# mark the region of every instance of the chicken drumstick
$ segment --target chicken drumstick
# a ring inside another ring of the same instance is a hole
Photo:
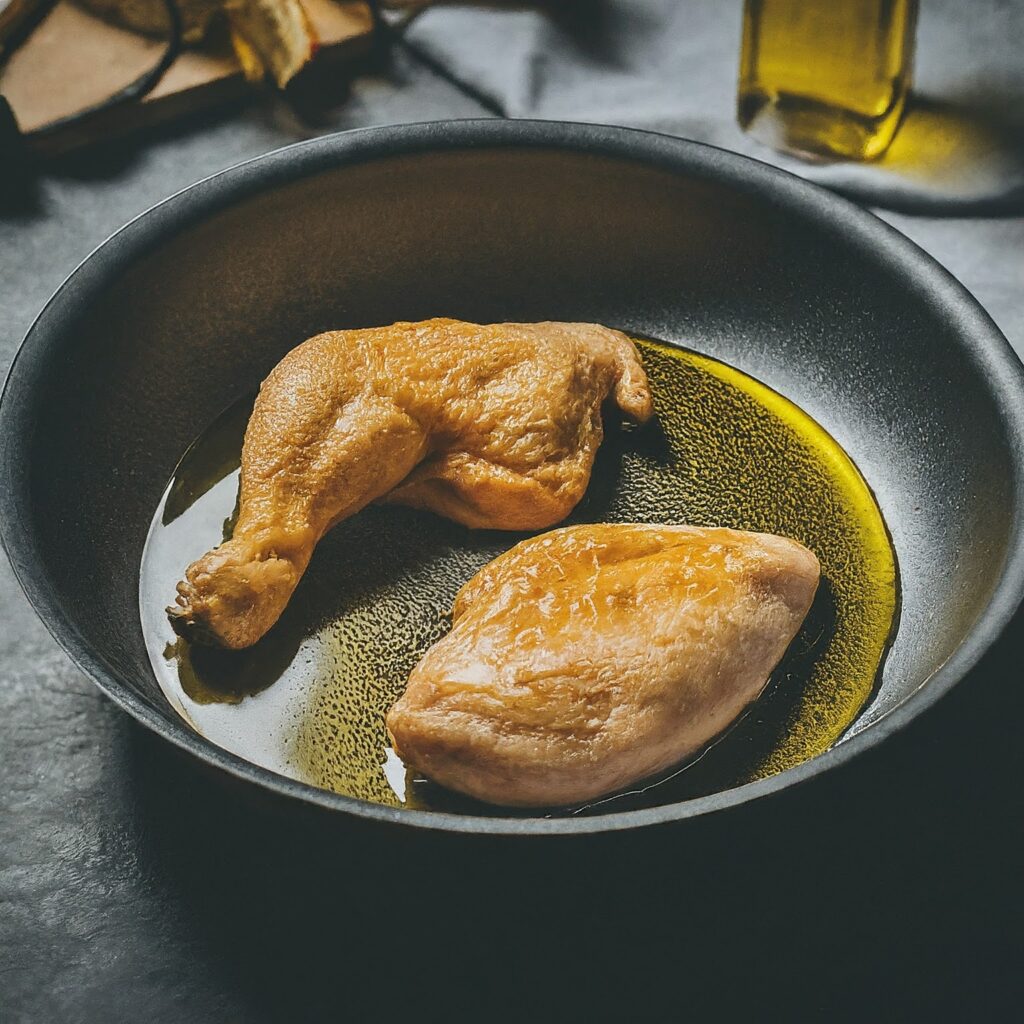
[[[636,348],[625,334],[593,324],[553,323],[476,325],[446,318],[373,329],[330,332],[311,338],[289,353],[264,381],[247,428],[242,452],[239,514],[232,538],[189,566],[169,614],[178,633],[230,648],[244,648],[256,642],[277,621],[305,570],[320,538],[334,525],[378,499],[430,510],[474,528],[541,530],[561,521],[583,496],[602,435],[601,404],[611,393],[623,411],[642,422],[652,415],[651,395]]]

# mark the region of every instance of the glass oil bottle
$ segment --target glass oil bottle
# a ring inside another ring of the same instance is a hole
[[[749,134],[775,148],[806,156],[831,159],[868,160],[879,157],[891,143],[903,114],[911,79],[918,0],[745,0],[738,98],[738,121]]]

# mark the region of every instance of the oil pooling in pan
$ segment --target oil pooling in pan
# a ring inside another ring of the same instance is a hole
[[[200,734],[251,761],[322,788],[384,804],[486,814],[507,814],[409,776],[388,745],[383,719],[422,653],[446,631],[453,595],[478,569],[525,535],[470,530],[429,514],[396,507],[372,506],[326,535],[283,618],[261,642],[246,651],[228,652],[193,646],[175,636],[163,612],[186,565],[218,542],[231,529],[241,443],[252,400],[229,409],[185,454],[157,510],[143,557],[140,594],[143,627],[154,671],[169,702]],[[870,698],[894,625],[898,596],[895,558],[878,506],[856,467],[832,438],[795,405],[742,372],[705,356],[642,339],[639,344],[655,398],[656,421],[642,428],[610,422],[586,497],[566,523],[609,521],[717,525],[789,535],[814,550],[822,564],[822,585],[807,620],[765,692],[741,721],[699,760],[657,784],[599,802],[600,813],[662,804],[726,789],[789,768],[831,747]]]

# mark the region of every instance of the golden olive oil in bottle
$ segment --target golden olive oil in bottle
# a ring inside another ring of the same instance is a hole
[[[818,157],[864,160],[879,157],[891,143],[903,113],[910,84],[918,0],[745,0],[738,100],[738,122],[749,134],[775,148]]]

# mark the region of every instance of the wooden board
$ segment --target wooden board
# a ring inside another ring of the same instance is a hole
[[[0,70],[0,93],[9,101],[22,132],[29,133],[108,98],[155,65],[165,47],[163,41],[113,26],[77,7],[69,0],[61,0]],[[245,94],[252,87],[246,82],[226,36],[217,41],[184,50],[156,87],[141,101],[109,112],[96,119],[38,141],[45,152],[61,152],[78,145],[162,121]],[[359,0],[303,0],[320,43],[314,64],[353,58],[367,51],[373,30],[368,6]]]

